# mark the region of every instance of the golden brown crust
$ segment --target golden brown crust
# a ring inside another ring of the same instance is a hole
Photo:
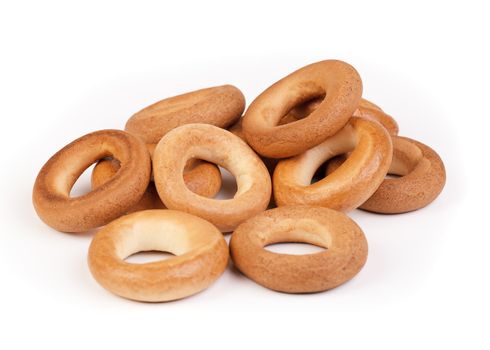
[[[186,213],[169,210],[147,210],[124,216],[110,223],[96,234],[90,246],[88,257],[88,264],[95,279],[106,289],[120,296],[138,301],[159,302],[180,299],[202,291],[215,281],[224,271],[228,263],[228,250],[226,242],[219,230],[207,221]],[[169,252],[177,256],[166,260],[140,264],[127,263],[123,260],[136,252],[154,250]]]
[[[231,85],[223,85],[199,90],[168,98],[155,103],[145,108],[132,116],[126,123],[125,130],[140,137],[146,143],[158,143],[161,138],[169,131],[181,125],[193,123],[202,123],[211,124],[219,127],[226,128],[232,124],[241,116],[245,106],[245,100],[241,91],[237,88]]]
[[[279,206],[300,204],[322,206],[342,211],[349,211],[359,206],[374,193],[383,180],[390,166],[392,155],[392,143],[386,129],[376,122],[356,117],[352,117],[347,125],[338,133],[321,144],[297,156],[280,161],[276,167],[273,176],[273,186],[275,203]],[[348,152],[352,151],[351,156],[336,172],[311,185],[311,180],[315,172],[321,164],[334,156]]]
[[[398,125],[395,119],[386,113],[377,105],[367,100],[362,98],[358,107],[352,115],[356,117],[360,117],[376,121],[386,128],[390,135],[397,135],[399,131]],[[305,118],[315,110],[323,100],[323,97],[308,101],[292,109],[280,122],[280,124],[285,124]]]
[[[345,62],[333,60],[327,60],[308,65],[296,71],[277,82],[267,89],[254,100],[247,110],[243,122],[243,130],[250,146],[261,155],[273,158],[281,158],[297,155],[317,145],[340,130],[347,122],[359,104],[362,92],[362,85],[361,80],[356,70]],[[281,119],[294,107],[304,102],[326,94],[326,96],[315,111],[307,117],[292,124],[278,125]]]
[[[120,168],[120,162],[114,159],[110,158],[108,159],[104,159],[99,161],[94,168],[91,175],[91,184],[92,190],[94,190],[108,181],[115,175]],[[156,190],[154,183],[150,181],[146,190],[138,203],[128,209],[124,214],[150,209],[164,209],[165,207],[161,201]]]
[[[48,225],[60,231],[71,232],[82,232],[104,225],[123,214],[140,200],[148,184],[150,175],[150,156],[143,142],[137,138],[125,132],[117,130],[100,130],[86,135],[70,143],[50,158],[40,171],[36,179],[33,190],[33,204],[40,218]],[[118,159],[121,164],[121,170],[105,184],[86,194],[78,197],[70,197],[70,191],[76,181],[86,168],[98,160],[109,156]]]
[[[381,110],[372,108],[362,107],[364,106],[359,106],[357,110],[355,111],[353,116],[359,117],[367,119],[378,122],[384,127],[385,127],[389,134],[393,136],[398,134],[399,130],[398,124],[395,119]],[[369,101],[364,100],[368,103]]]
[[[320,207],[293,206],[277,208],[263,212],[241,224],[233,234],[230,243],[230,249],[232,260],[239,270],[256,282],[268,288],[278,291],[290,293],[303,293],[324,291],[335,287],[354,277],[364,265],[367,258],[368,247],[365,237],[361,229],[347,216],[340,212]],[[299,242],[308,243],[326,248],[324,252],[302,255],[279,254],[263,249],[268,245],[282,242]]]
[[[195,159],[191,159],[186,166],[183,177],[188,188],[193,192],[205,197],[214,197],[219,191],[221,187],[221,174],[219,168],[215,165],[211,163]],[[108,181],[116,174],[120,167],[119,162],[113,159],[104,159],[97,163],[93,170],[91,178],[92,189],[95,189]],[[127,213],[149,209],[162,209],[166,207],[161,200],[156,189],[154,182],[150,181],[147,188],[140,201],[134,206],[128,209]]]
[[[261,211],[265,210],[270,200],[271,190],[271,183],[269,173],[260,159],[246,143],[228,131],[206,124],[188,124],[173,130],[163,137],[155,149],[153,160],[153,164],[155,183],[161,199],[168,208],[185,211],[201,217],[211,222],[224,232],[233,230],[240,223]],[[237,181],[238,190],[233,199],[219,200],[202,197],[189,190],[183,180],[182,175],[185,165],[190,158],[199,158],[219,165],[225,168],[233,174]]]
[[[242,124],[243,120],[243,118],[239,118],[228,130],[229,131],[247,143],[247,141],[243,132]],[[275,168],[279,160],[280,159],[274,158],[270,158],[262,156],[259,155],[259,156],[268,170],[271,175],[272,175]],[[289,114],[281,120],[289,120]]]
[[[373,212],[389,214],[403,213],[416,210],[424,207],[431,203],[441,192],[445,184],[446,177],[444,164],[441,159],[435,151],[429,147],[417,141],[405,137],[393,136],[393,160],[388,173],[394,175],[399,175],[399,178],[386,178],[372,196],[358,208]],[[327,173],[331,173],[340,166],[345,159],[345,155],[332,159],[328,164],[327,169]]]

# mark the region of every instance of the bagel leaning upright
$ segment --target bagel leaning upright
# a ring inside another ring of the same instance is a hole
[[[243,120],[243,130],[247,141],[256,152],[263,156],[274,158],[283,158],[297,155],[319,144],[343,128],[358,106],[362,95],[362,84],[360,76],[352,66],[344,62],[336,60],[324,60],[301,68],[275,83],[259,95],[252,103],[247,110]],[[326,96],[316,109],[308,117],[289,124],[279,125],[280,120],[294,107],[312,99]]]

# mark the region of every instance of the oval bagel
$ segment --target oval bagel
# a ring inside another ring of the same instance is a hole
[[[362,118],[352,117],[348,124],[338,133],[317,146],[297,156],[280,161],[276,167],[273,176],[273,186],[274,198],[278,206],[301,204],[306,205],[317,205],[343,211],[349,211],[359,206],[372,195],[382,182],[389,168],[392,157],[392,146],[391,139],[385,128],[378,123]],[[352,151],[351,155],[339,169],[316,183],[311,184],[312,177],[317,169],[327,160],[337,155],[346,153]]]
[[[150,157],[145,145],[141,140],[123,131],[115,130],[103,130],[90,133],[72,142],[53,155],[41,169],[36,179],[33,190],[33,204],[40,218],[48,225],[60,231],[71,232],[83,232],[104,225],[123,214],[140,200],[148,185],[150,176]],[[92,164],[105,157],[114,157],[121,163],[121,167],[117,174],[102,186],[84,195],[77,197],[70,197],[71,189],[80,175]]]
[[[366,239],[362,231],[353,220],[343,213],[326,208],[302,206],[277,207],[263,212],[241,224],[232,235],[230,243],[230,249],[232,260],[238,269],[251,279],[260,284],[273,290],[290,293],[304,293],[324,291],[335,287],[345,282],[355,276],[366,263],[368,248]],[[318,253],[301,255],[279,254],[263,249],[267,245],[286,242],[298,242],[307,243],[326,248],[326,250]]]
[[[444,164],[439,156],[434,150],[420,142],[405,137],[393,136],[393,159],[388,174],[399,175],[399,178],[386,178],[381,184],[374,194],[358,208],[377,213],[392,214],[403,213],[416,210],[424,207],[431,203],[441,192],[444,186],[446,177]],[[327,174],[331,173],[340,166],[345,159],[344,155],[333,159],[327,164]]]
[[[220,127],[225,128],[231,125],[237,119],[241,116],[245,106],[245,99],[241,91],[237,88],[231,85],[224,85],[194,91],[180,95],[164,99],[147,107],[133,115],[126,123],[125,130],[141,138],[145,143],[152,144],[157,144],[164,135],[171,130],[181,125],[193,123],[202,123],[211,124]]]
[[[361,80],[356,70],[345,62],[334,60],[327,60],[311,64],[296,71],[275,83],[258,96],[247,109],[243,122],[243,128],[247,141],[254,150],[264,156],[274,158],[282,158],[297,155],[319,144],[342,128],[347,122],[357,107],[361,98],[362,90]],[[315,111],[305,118],[294,123],[283,125],[278,125],[280,121],[291,109],[302,103],[327,94]]]
[[[153,157],[154,178],[156,187],[161,199],[168,208],[185,211],[201,217],[209,221],[225,232],[231,231],[240,223],[261,211],[265,210],[270,201],[271,189],[271,182],[269,174],[261,160],[246,143],[228,131],[208,124],[188,124],[175,129],[166,134],[156,147]],[[233,199],[218,200],[202,197],[189,190],[183,180],[182,174],[187,160],[193,158],[199,158],[219,165],[227,169],[236,179],[238,190]]]
[[[111,292],[129,299],[150,302],[159,302],[180,299],[202,291],[215,281],[224,271],[228,263],[228,250],[226,242],[218,229],[208,222],[198,217],[186,213],[169,210],[146,210],[124,216],[112,222],[99,231],[93,239],[89,249],[88,260],[90,271],[99,284]],[[137,252],[153,250],[169,252],[177,256],[165,260],[139,264],[128,263],[123,260]]]

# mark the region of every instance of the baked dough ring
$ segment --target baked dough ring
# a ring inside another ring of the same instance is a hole
[[[388,173],[401,176],[400,178],[386,178],[375,192],[360,208],[372,212],[390,214],[403,213],[416,210],[426,206],[432,202],[441,192],[445,184],[446,177],[444,164],[441,159],[435,151],[429,147],[415,140],[404,137],[395,136],[392,138],[393,144],[393,159]],[[328,164],[327,169],[328,174],[332,172],[340,166],[345,159],[345,156],[333,158]]]
[[[234,263],[240,271],[256,282],[273,290],[290,293],[303,293],[324,291],[335,287],[354,277],[362,268],[367,258],[368,247],[366,239],[362,231],[356,223],[343,213],[326,208],[302,206],[290,206],[277,208],[263,212],[240,225],[232,235],[230,243],[231,256]],[[323,252],[301,255],[279,254],[263,249],[268,245],[282,242],[303,242],[326,248]]]
[[[304,67],[283,78],[267,89],[254,100],[246,112],[243,122],[243,128],[247,141],[255,151],[264,156],[274,158],[282,158],[297,155],[319,144],[329,137],[333,135],[345,125],[359,104],[362,92],[362,83],[357,71],[350,65],[341,61],[329,60],[318,62]],[[292,124],[278,125],[281,119],[293,108],[301,103],[327,94],[315,111],[307,117]]]
[[[71,232],[83,232],[104,225],[122,215],[139,201],[148,185],[150,176],[150,156],[144,143],[137,138],[123,131],[115,130],[103,130],[88,134],[70,143],[50,158],[40,171],[36,179],[33,190],[33,204],[40,218],[48,225],[60,231]],[[70,197],[70,191],[78,178],[89,166],[100,159],[110,156],[117,158],[121,164],[121,169],[107,183],[84,195],[77,197]]]
[[[390,165],[392,157],[392,146],[391,139],[385,128],[378,123],[361,118],[352,117],[348,124],[339,132],[319,145],[297,156],[280,161],[276,167],[273,176],[273,183],[274,197],[278,206],[301,204],[322,206],[342,211],[349,211],[364,203],[376,190],[384,179]],[[352,151],[351,155],[343,165],[336,171],[318,182],[311,184],[312,177],[321,164],[332,157]]]
[[[369,119],[378,122],[386,128],[390,135],[397,135],[399,131],[399,127],[395,119],[386,113],[379,107],[375,104],[365,99],[361,99],[358,107],[353,114],[353,116]],[[296,107],[290,111],[288,115],[281,120],[280,124],[285,124],[299,120],[304,118],[313,112],[319,105],[324,98],[318,98],[306,102]]]
[[[211,222],[224,232],[232,231],[243,221],[265,209],[270,201],[271,191],[271,182],[269,174],[259,157],[242,140],[226,130],[208,124],[188,124],[173,130],[163,137],[156,148],[153,157],[154,178],[156,187],[161,199],[168,208],[180,210],[199,216]],[[186,163],[190,158],[196,158],[215,163],[225,168],[235,176],[238,189],[233,199],[220,200],[207,198],[198,195],[189,190],[183,180],[182,174]]]
[[[207,221],[186,213],[170,210],[147,210],[124,216],[110,223],[96,234],[90,246],[88,257],[89,268],[95,279],[106,289],[125,298],[141,301],[152,302],[168,301],[183,298],[202,291],[214,282],[224,271],[227,265],[229,255],[227,245],[220,231]],[[139,264],[128,263],[123,260],[137,252],[152,250],[169,252],[177,256],[166,260]]]
[[[157,144],[164,135],[171,130],[181,125],[193,123],[202,123],[211,124],[220,127],[225,128],[229,126],[242,115],[245,107],[245,99],[241,91],[237,88],[231,85],[223,85],[199,90],[168,98],[155,103],[134,114],[126,123],[125,130],[140,137],[147,144]]]

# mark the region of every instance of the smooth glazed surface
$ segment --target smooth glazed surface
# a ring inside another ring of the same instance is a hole
[[[145,108],[132,116],[126,123],[125,130],[141,138],[145,143],[152,144],[158,143],[163,136],[172,129],[185,124],[196,123],[200,123],[211,124],[225,129],[241,116],[245,106],[245,100],[241,91],[232,85],[223,85],[199,90],[168,98],[155,103]]]
[[[361,98],[362,90],[361,80],[356,70],[346,62],[332,60],[318,62],[304,67],[283,78],[267,89],[254,100],[247,110],[243,122],[243,128],[247,141],[255,151],[264,156],[275,158],[281,158],[297,155],[319,144],[340,130],[345,125],[356,109]],[[307,117],[294,123],[279,125],[281,119],[294,107],[312,99],[326,96],[317,108]]]
[[[147,210],[123,216],[106,226],[96,234],[90,246],[88,257],[88,264],[95,279],[106,289],[125,298],[141,301],[156,302],[175,300],[189,296],[205,289],[223,273],[228,263],[228,250],[227,245],[220,231],[207,221],[186,213],[170,210]],[[166,260],[139,264],[128,263],[123,260],[137,252],[154,250],[172,253],[177,256]]]
[[[281,292],[296,293],[318,292],[333,288],[347,281],[356,275],[366,262],[368,249],[367,242],[362,231],[356,223],[343,213],[320,207],[293,206],[277,208],[263,212],[240,225],[233,234],[230,243],[231,256],[234,263],[240,271],[256,282],[268,288]],[[301,255],[279,254],[263,249],[268,245],[281,242],[298,242],[307,243],[322,247],[327,250],[318,253]]]
[[[441,159],[435,151],[429,147],[417,141],[404,137],[394,136],[392,140],[393,142],[393,158],[388,174],[401,176],[398,178],[386,178],[372,196],[359,207],[362,209],[379,213],[392,214],[408,212],[422,208],[431,203],[441,192],[445,184],[446,177],[444,164]],[[345,160],[345,156],[340,156],[333,159],[328,163],[327,170],[327,174],[331,173],[339,167]]]
[[[145,145],[141,140],[123,131],[115,130],[103,130],[88,134],[70,143],[50,158],[40,171],[36,179],[33,190],[33,204],[40,218],[48,225],[60,231],[71,232],[83,232],[104,225],[122,215],[131,207],[139,202],[149,183],[151,166],[149,154]],[[71,189],[80,175],[92,164],[105,157],[114,157],[122,164],[120,170],[105,184],[86,194],[78,197],[70,197]]]
[[[321,144],[297,156],[280,161],[276,167],[273,176],[274,197],[278,206],[301,204],[322,206],[341,211],[349,211],[364,203],[378,188],[388,171],[392,157],[392,141],[385,128],[376,122],[356,117],[352,117],[348,124],[338,133]],[[346,162],[337,170],[316,183],[310,184],[316,170],[326,161],[337,155],[346,153],[352,151]]]
[[[161,199],[168,208],[185,211],[201,217],[209,221],[225,232],[235,229],[240,223],[259,212],[264,211],[270,201],[271,189],[271,182],[269,174],[262,161],[245,142],[230,132],[211,125],[203,124],[188,124],[173,130],[163,137],[156,148],[153,157],[154,180]],[[194,158],[199,158],[220,165],[229,171],[236,179],[238,190],[233,199],[218,200],[202,197],[189,190],[185,184],[182,176],[187,160]]]

